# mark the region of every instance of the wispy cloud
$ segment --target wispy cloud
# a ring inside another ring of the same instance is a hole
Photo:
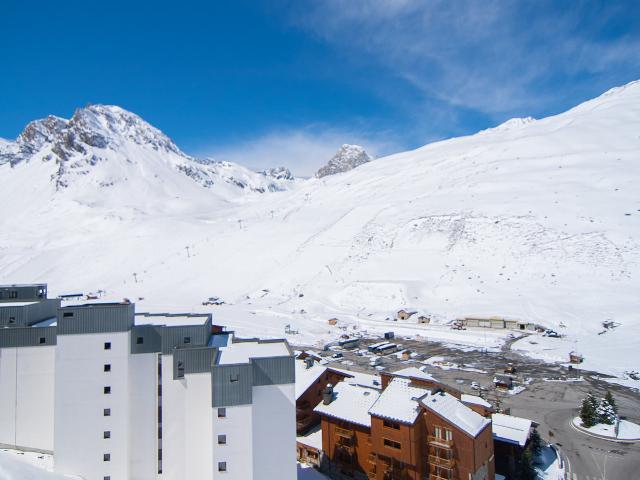
[[[623,35],[604,32],[607,22],[620,19],[626,13],[608,2],[576,2],[492,0],[477,1],[421,0],[326,0],[300,6],[299,2],[292,6],[291,23],[356,56],[366,55],[399,75],[428,98],[456,107],[475,110],[496,118],[512,112],[531,113],[545,112],[572,93],[588,75],[590,89],[605,89],[612,86],[611,82],[629,81],[640,65],[640,45],[639,32]]]
[[[300,129],[288,129],[275,131],[253,138],[246,139],[227,145],[201,149],[200,156],[207,156],[215,159],[235,162],[255,170],[278,166],[285,166],[291,169],[296,176],[310,176],[330,159],[341,145],[345,143],[362,145],[371,155],[377,157],[403,150],[401,145],[392,140],[384,139],[383,135],[374,135],[357,131],[341,130],[324,126],[308,126]]]

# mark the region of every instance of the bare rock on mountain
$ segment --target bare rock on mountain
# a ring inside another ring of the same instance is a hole
[[[328,163],[317,171],[315,175],[318,179],[326,176],[349,171],[365,163],[369,162],[374,159],[366,152],[362,146],[356,145],[343,144],[337,152]]]

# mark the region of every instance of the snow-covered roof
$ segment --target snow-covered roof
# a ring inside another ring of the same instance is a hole
[[[348,369],[336,368],[332,366],[330,369],[349,376],[342,381],[350,384],[355,385],[381,390],[382,386],[381,379],[379,375],[375,375],[366,373],[349,370]]]
[[[421,409],[417,401],[417,399],[431,393],[428,389],[411,385],[409,379],[401,378],[394,378],[387,386],[373,406],[370,408],[369,413],[376,416],[390,419],[405,423],[413,424],[419,414]]]
[[[478,435],[491,421],[472,410],[455,397],[443,391],[437,393],[421,399],[421,402],[424,407],[436,413],[466,433],[474,437]]]
[[[282,341],[269,342],[249,341],[243,341],[241,342],[234,342],[220,349],[220,355],[218,361],[218,365],[248,363],[250,359],[255,358],[277,357],[290,355],[286,342]]]
[[[461,401],[464,403],[468,403],[473,404],[480,405],[487,408],[492,408],[492,405],[486,400],[481,397],[476,395],[462,394],[461,397]]]
[[[306,434],[301,436],[296,437],[297,442],[299,442],[307,446],[318,449],[318,450],[322,450],[322,430],[320,425],[317,425]]]
[[[413,378],[425,380],[431,380],[435,381],[437,379],[430,374],[415,367],[409,367],[390,373],[396,377]]]
[[[22,307],[38,303],[39,302],[33,301],[24,301],[20,302],[0,302],[0,308],[7,307]]]
[[[209,319],[209,315],[205,314],[174,314],[168,313],[150,314],[138,313],[134,316],[136,325],[147,325],[170,326],[178,326],[203,325]]]
[[[519,417],[497,413],[492,415],[492,427],[494,439],[509,443],[516,444],[522,447],[524,447],[529,437],[532,424],[531,420]]]
[[[324,374],[327,369],[327,367],[321,365],[316,362],[315,361],[309,369],[303,360],[295,360],[295,392],[296,400],[312,385]],[[322,385],[323,388],[325,385]]]
[[[343,382],[339,382],[334,388],[334,400],[328,405],[321,403],[313,410],[318,413],[361,425],[368,427],[371,425],[371,418],[368,412],[371,407],[379,397],[380,393],[374,389],[353,385]]]

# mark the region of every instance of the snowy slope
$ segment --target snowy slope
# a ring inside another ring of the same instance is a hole
[[[199,310],[203,299],[216,294],[232,304],[216,309],[217,321],[249,334],[282,336],[284,324],[292,324],[302,332],[292,342],[311,341],[337,334],[325,324],[330,315],[369,331],[389,329],[384,319],[405,305],[430,313],[439,323],[467,314],[503,315],[545,324],[568,336],[562,339],[521,340],[515,347],[550,360],[566,360],[567,352],[577,347],[586,357],[585,367],[619,375],[636,368],[640,357],[638,306],[640,239],[640,82],[613,90],[554,118],[510,122],[472,136],[448,140],[363,164],[351,171],[301,183],[289,191],[266,195],[251,195],[249,201],[221,200],[188,176],[174,177],[171,162],[156,168],[151,175],[128,175],[120,190],[98,187],[78,175],[62,192],[51,185],[49,162],[0,166],[0,204],[13,214],[3,216],[0,231],[0,282],[48,281],[52,292],[106,290],[110,298],[143,297],[138,309]],[[452,332],[444,328],[393,323],[395,331],[474,345],[500,345],[503,333]],[[602,335],[602,322],[611,319],[621,326]],[[141,164],[145,156],[136,149],[126,157]],[[130,166],[112,162],[117,173]]]

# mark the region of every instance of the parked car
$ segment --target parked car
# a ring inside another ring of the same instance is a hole
[[[339,352],[337,352],[331,355],[331,357],[335,359],[338,359],[343,358],[343,354]]]
[[[480,386],[477,382],[473,381],[475,382],[471,382],[471,389],[476,390],[480,390]]]

